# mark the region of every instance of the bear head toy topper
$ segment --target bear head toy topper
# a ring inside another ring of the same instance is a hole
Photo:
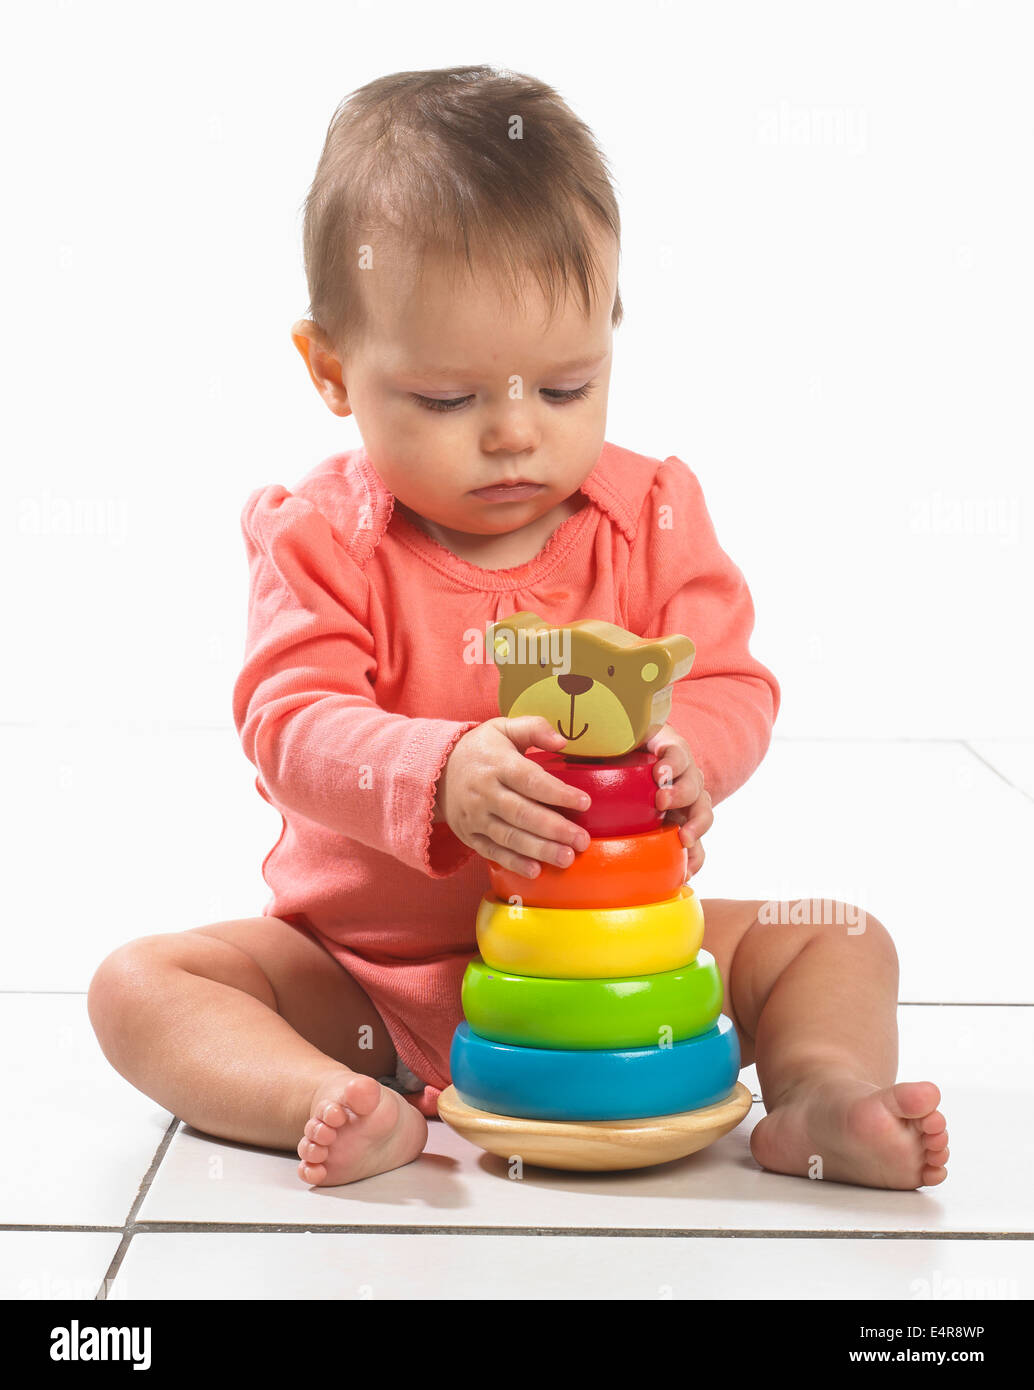
[[[553,627],[533,612],[523,611],[487,626],[487,650],[500,669],[499,708],[504,717],[543,716],[569,741],[561,754],[566,758],[614,758],[641,747],[663,726],[670,712],[673,684],[689,672],[695,655],[694,642],[682,635],[643,639],[609,622],[589,618]]]

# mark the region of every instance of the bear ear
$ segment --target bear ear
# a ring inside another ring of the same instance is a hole
[[[678,633],[656,641],[647,647],[640,648],[637,654],[641,662],[639,673],[644,684],[657,690],[675,683],[689,672],[695,657],[695,645],[689,638]]]
[[[660,688],[665,682],[663,678],[663,672],[661,664],[655,659],[651,658],[643,659],[643,654],[638,654],[639,668],[638,675],[644,686],[654,689]]]
[[[486,624],[486,655],[497,664],[513,664],[516,659],[518,641],[517,632],[522,629],[539,629],[546,626],[540,616],[528,610],[523,610],[506,619]]]
[[[490,659],[497,664],[509,664],[513,662],[516,649],[516,631],[504,623],[494,623],[489,629],[487,639],[487,653]]]

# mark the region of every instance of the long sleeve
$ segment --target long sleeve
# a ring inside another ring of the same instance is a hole
[[[374,698],[377,655],[365,618],[369,603],[368,581],[345,540],[313,503],[275,484],[252,492],[240,517],[251,576],[245,658],[233,691],[233,717],[247,757],[255,765],[274,805],[296,813],[437,878],[454,872],[474,854],[444,823],[432,820],[439,776],[456,741],[478,722],[417,718],[381,709]]]
[[[695,643],[696,654],[690,674],[675,684],[669,722],[689,744],[714,805],[728,796],[746,781],[767,752],[780,701],[780,689],[774,674],[752,656],[748,647],[756,615],[744,575],[720,546],[697,478],[681,460],[672,456],[660,465],[644,510],[633,550],[630,598],[637,630],[643,637],[683,633]]]

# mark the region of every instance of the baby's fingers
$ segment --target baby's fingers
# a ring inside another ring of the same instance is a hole
[[[683,842],[688,845],[698,837],[706,832],[715,823],[710,795],[705,790],[700,798],[690,807],[688,816],[683,825]]]
[[[692,847],[687,849],[687,879],[697,873],[702,866],[705,856],[705,852],[702,844],[696,842]]]
[[[527,830],[523,830],[500,817],[491,816],[484,834],[491,848],[483,856],[526,877],[536,877],[540,871],[540,863],[544,862],[567,868],[573,861],[576,852],[569,846],[545,839]]]
[[[715,823],[709,794],[705,791],[691,807],[676,807],[668,810],[665,816],[665,824],[678,826],[680,830],[680,840],[687,849],[693,849],[699,838]]]
[[[503,785],[517,797],[529,804],[541,804],[563,806],[577,812],[585,811],[591,803],[591,798],[587,793],[549,773],[534,761],[524,756],[505,764],[500,770],[500,779]]]
[[[657,787],[655,806],[662,811],[677,808],[694,808],[696,803],[706,794],[701,773],[695,764],[691,765],[666,787],[663,783]]]
[[[470,836],[469,845],[484,859],[492,861],[501,867],[518,873],[530,879],[537,877],[541,870],[540,862],[522,856],[505,848],[484,834],[478,833]]]
[[[519,752],[523,753],[528,747],[537,747],[547,750],[560,750],[568,740],[542,716],[519,716],[514,718],[500,717],[493,721]]]

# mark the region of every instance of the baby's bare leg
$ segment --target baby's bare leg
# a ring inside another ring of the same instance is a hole
[[[310,1141],[318,1128],[322,1144],[336,1149],[331,1171],[301,1176],[308,1182],[341,1182],[408,1162],[423,1149],[427,1124],[415,1108],[372,1078],[394,1070],[395,1051],[382,1020],[360,986],[312,937],[275,918],[261,917],[137,939],[111,953],[96,971],[87,997],[90,1018],[106,1058],[132,1084],[196,1129],[240,1142],[299,1152],[301,1157],[325,1158]]]
[[[705,947],[714,954],[725,983],[726,1010],[738,1028],[743,1064],[755,1061],[767,1113],[751,1133],[752,1152],[764,1167],[865,1185],[909,1188],[943,1182],[948,1151],[938,1088],[931,1082],[896,1083],[898,957],[889,933],[876,918],[849,904],[827,899],[774,902],[704,899]]]

